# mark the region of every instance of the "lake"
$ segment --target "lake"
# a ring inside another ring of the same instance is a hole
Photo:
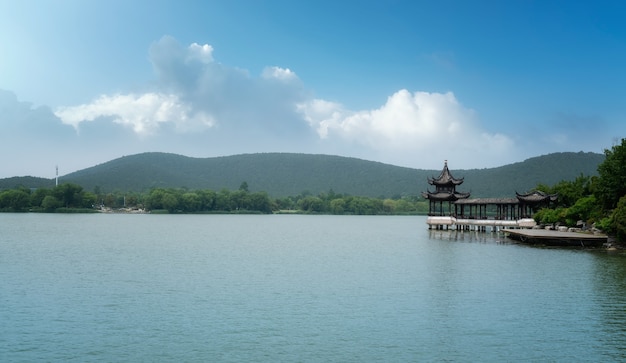
[[[0,214],[0,362],[62,361],[309,362],[428,362],[580,361],[609,362],[626,360],[626,255],[599,250],[542,249],[520,245],[494,233],[429,231],[422,216],[199,215],[35,214]]]

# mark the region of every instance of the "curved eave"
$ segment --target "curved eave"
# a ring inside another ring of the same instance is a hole
[[[433,179],[432,178],[428,180],[429,184],[433,185],[442,186],[452,186],[452,185],[456,186],[460,185],[465,181],[462,179],[449,179],[445,180]]]
[[[523,202],[530,203],[538,203],[550,201],[552,199],[548,196],[544,197],[533,196],[529,197],[519,197],[518,195],[518,199]]]
[[[422,193],[423,197],[430,200],[441,201],[455,201],[461,199],[465,199],[469,197],[471,193],[451,193],[445,192],[433,193],[429,192],[427,193]]]
[[[529,203],[542,203],[551,201],[552,203],[558,199],[557,194],[549,194],[539,191],[534,191],[529,193],[523,194],[516,192],[516,198],[522,202]]]

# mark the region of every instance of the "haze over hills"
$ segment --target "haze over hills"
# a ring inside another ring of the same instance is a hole
[[[143,153],[123,157],[60,177],[60,182],[71,182],[81,185],[85,190],[92,191],[98,186],[102,192],[121,191],[146,191],[154,187],[220,190],[224,189],[237,190],[244,180],[252,191],[266,191],[271,197],[293,196],[306,192],[314,195],[332,190],[336,193],[375,197],[391,197],[418,195],[429,188],[426,178],[438,176],[441,170],[425,170],[400,167],[382,163],[340,156],[284,153],[265,153],[206,158],[193,158],[175,154],[161,153]],[[604,154],[577,152],[562,152],[531,158],[524,161],[495,168],[462,170],[455,169],[453,158],[447,163],[453,175],[458,178],[462,177],[466,181],[457,189],[471,192],[472,197],[513,197],[516,191],[524,192],[533,188],[539,183],[552,185],[562,180],[572,180],[581,175],[597,175],[597,167],[604,159]],[[12,188],[18,185],[29,187],[54,187],[54,179],[26,177],[0,179],[0,189]]]

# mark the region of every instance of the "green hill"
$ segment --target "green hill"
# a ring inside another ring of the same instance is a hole
[[[12,177],[0,179],[0,190],[12,189],[20,186],[28,188],[51,188],[55,186],[55,179],[50,179],[37,177],[27,176],[23,176],[21,177]]]
[[[353,158],[325,155],[278,153],[245,154],[224,157],[196,158],[164,153],[144,153],[120,158],[63,176],[59,181],[77,183],[92,192],[97,185],[103,191],[145,191],[155,187],[221,190],[225,189],[237,190],[243,181],[248,183],[250,191],[267,191],[272,197],[291,196],[307,192],[315,195],[332,189],[335,193],[376,197],[387,197],[416,195],[430,187],[427,183],[427,177],[438,176],[440,170],[424,170],[407,168]],[[456,170],[451,162],[452,172],[455,177],[465,177],[465,182],[458,190],[471,192],[473,197],[495,197],[514,196],[516,191],[525,192],[540,183],[552,185],[562,180],[572,180],[581,175],[597,175],[597,166],[605,159],[603,154],[572,152],[545,155],[497,168]],[[12,188],[19,184],[28,187],[54,186],[54,180],[27,177],[31,179],[17,178],[0,179],[0,189]]]

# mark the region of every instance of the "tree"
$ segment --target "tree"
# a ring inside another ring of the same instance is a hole
[[[616,207],[620,198],[626,195],[626,138],[621,138],[621,145],[615,145],[610,149],[604,151],[606,158],[598,167],[599,176],[595,185],[595,196],[604,209],[611,210]]]
[[[147,208],[152,210],[159,209],[164,209],[162,201],[165,191],[160,188],[156,188],[151,190],[146,200]]]
[[[626,196],[623,196],[619,201],[616,208],[613,212],[611,218],[612,225],[618,241],[626,241]]]
[[[96,194],[89,192],[83,192],[82,201],[82,206],[86,208],[90,208],[96,205],[97,203],[97,198]]]
[[[219,193],[217,193],[215,201],[215,210],[222,211],[230,211],[233,209],[231,205],[231,201],[230,197],[231,193],[230,191],[226,189],[222,189]]]
[[[579,199],[570,207],[566,209],[565,214],[565,221],[567,225],[572,226],[576,225],[579,220],[590,224],[600,219],[602,215],[597,203],[595,196],[591,195]]]
[[[268,214],[272,212],[272,205],[269,196],[264,192],[256,192],[249,195],[249,206],[250,210],[258,211],[264,213]]]
[[[30,195],[26,191],[19,189],[13,189],[11,190],[7,190],[1,193],[0,194],[0,209],[5,209],[17,212],[25,211],[29,208],[30,204]]]
[[[235,210],[248,210],[250,209],[249,204],[249,193],[242,189],[240,189],[231,193],[230,192],[230,197],[231,205],[233,205]]]
[[[202,190],[197,192],[198,195],[200,200],[201,204],[200,210],[207,211],[211,211],[215,209],[216,195],[217,194],[213,191],[209,190]]]
[[[300,199],[298,202],[299,207],[302,211],[316,213],[322,212],[324,204],[322,199],[318,197],[308,196],[307,197]]]
[[[573,181],[562,181],[558,183],[551,188],[543,189],[538,189],[550,194],[558,194],[557,206],[565,207],[569,207],[575,204],[578,200],[591,194],[590,187],[591,189],[591,177],[580,175]]]
[[[42,201],[41,206],[46,212],[53,212],[58,208],[62,207],[63,206],[62,202],[53,196],[52,195],[48,195],[44,197]]]
[[[383,209],[385,213],[389,214],[393,214],[395,211],[396,205],[396,201],[395,201],[391,199],[386,199],[384,200],[383,201]]]
[[[31,205],[34,207],[41,207],[43,201],[45,197],[51,194],[51,190],[46,188],[37,188],[31,195]]]
[[[61,202],[62,206],[68,207],[78,207],[82,206],[83,188],[79,185],[72,183],[65,183],[55,187],[52,192],[52,194],[55,198]]]
[[[342,198],[335,198],[337,199],[332,199],[330,202],[330,211],[334,214],[343,214],[345,210],[346,204],[345,200]]]
[[[195,212],[200,210],[202,206],[202,202],[199,196],[194,192],[187,192],[182,195],[181,206],[182,210],[186,212]]]
[[[168,210],[169,212],[173,212],[177,210],[179,205],[179,202],[177,197],[174,193],[170,192],[165,192],[163,196],[162,197],[162,204],[163,208]]]

